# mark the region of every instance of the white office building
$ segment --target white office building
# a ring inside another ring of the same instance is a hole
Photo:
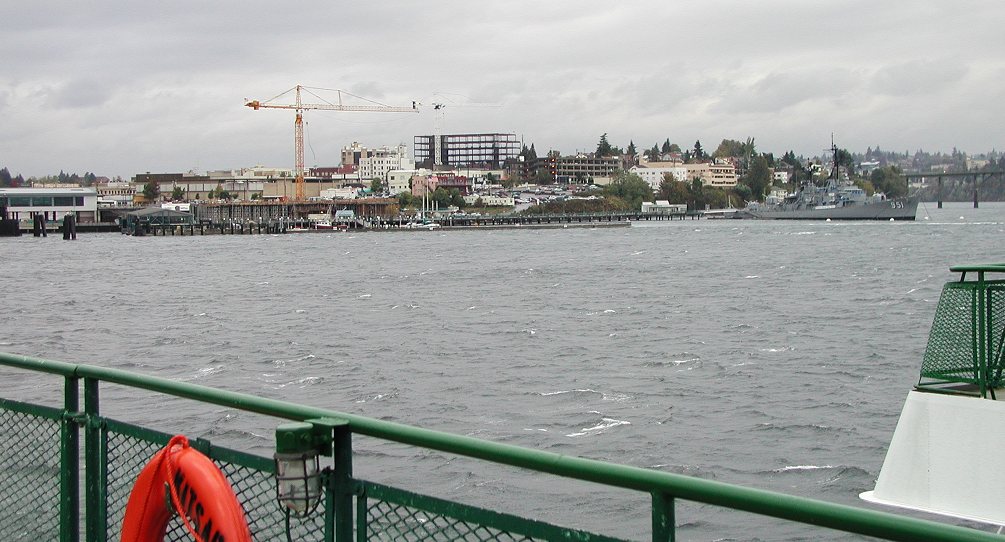
[[[637,175],[649,184],[654,191],[658,191],[663,180],[666,174],[670,174],[676,181],[686,181],[688,177],[688,170],[686,166],[681,165],[679,166],[649,167],[635,166],[630,169],[630,172]]]
[[[361,179],[384,179],[388,172],[396,170],[415,170],[415,162],[408,157],[406,145],[400,145],[394,148],[383,147],[369,151],[368,156],[358,158],[358,174]]]
[[[5,196],[8,201],[8,217],[25,223],[30,224],[35,214],[43,214],[48,222],[56,222],[62,219],[67,213],[73,213],[78,223],[92,223],[97,221],[97,192],[94,188],[86,187],[76,188],[0,188],[0,196]]]

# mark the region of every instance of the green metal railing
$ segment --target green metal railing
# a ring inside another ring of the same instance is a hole
[[[156,450],[165,445],[171,435],[103,417],[99,408],[99,384],[115,384],[279,418],[314,423],[330,433],[332,469],[325,470],[323,506],[306,520],[290,522],[275,500],[274,460],[216,446],[205,440],[194,440],[192,445],[213,459],[226,474],[244,508],[255,540],[337,540],[341,542],[376,540],[543,540],[614,542],[614,538],[558,526],[397,489],[353,477],[352,435],[362,435],[560,476],[643,492],[651,496],[652,540],[660,542],[675,540],[675,502],[683,499],[890,540],[1001,541],[996,535],[971,529],[668,473],[539,451],[321,409],[96,366],[71,364],[0,353],[0,365],[62,376],[65,384],[62,409],[0,399],[0,429],[7,442],[0,456],[0,536],[6,539],[79,541],[81,534],[89,541],[116,540],[133,479]],[[167,540],[187,540],[178,520],[169,525]],[[80,488],[80,430],[83,434],[83,492]],[[78,406],[81,383],[83,387],[83,410]],[[82,504],[85,525],[80,525]]]
[[[924,358],[918,388],[923,390],[956,393],[978,394],[982,397],[995,398],[995,388],[1002,388],[1005,359],[1005,279],[989,280],[985,276],[992,273],[1005,273],[1005,264],[954,266],[949,270],[960,273],[960,280],[945,284],[937,307]],[[969,272],[973,280],[966,280]]]

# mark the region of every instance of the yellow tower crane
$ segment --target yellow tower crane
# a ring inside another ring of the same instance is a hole
[[[266,101],[252,100],[246,100],[245,105],[256,110],[263,108],[286,109],[296,110],[295,125],[295,172],[296,200],[301,201],[305,200],[304,179],[304,155],[303,110],[322,110],[368,112],[411,112],[418,113],[417,103],[413,102],[411,107],[390,106],[352,94],[342,90],[317,88],[313,90],[326,90],[336,92],[338,96],[337,103],[330,102],[311,92],[311,88],[300,85],[296,86]],[[365,101],[372,105],[342,105],[342,98],[343,94]],[[273,103],[291,92],[295,92],[295,103]],[[304,103],[301,96],[301,92],[308,93],[324,103]]]

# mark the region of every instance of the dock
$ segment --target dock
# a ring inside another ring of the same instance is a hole
[[[703,212],[690,212],[674,214],[652,214],[636,212],[546,215],[453,215],[422,220],[412,216],[401,215],[389,218],[377,216],[355,218],[341,223],[347,231],[422,231],[435,228],[445,230],[476,229],[524,229],[626,227],[633,222],[646,221],[697,220],[705,216]],[[303,218],[293,219],[282,218],[259,221],[249,219],[216,221],[204,219],[188,224],[143,224],[137,229],[123,229],[122,233],[133,235],[171,236],[234,235],[277,234],[340,231],[329,229],[318,229],[315,223]]]

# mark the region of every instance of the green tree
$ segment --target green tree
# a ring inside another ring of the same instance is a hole
[[[702,179],[696,176],[697,177],[692,178],[691,183],[689,187],[692,198],[694,202],[694,208],[704,208],[704,183]]]
[[[383,194],[383,181],[379,178],[372,178],[370,185],[370,191],[374,194]]]
[[[530,160],[530,149],[524,144],[521,149],[519,156],[523,157],[525,162]]]
[[[654,144],[652,148],[645,152],[647,157],[650,161],[659,161],[660,157],[660,151],[658,145]]]
[[[751,161],[756,154],[756,147],[754,137],[748,137],[741,147],[741,153],[740,155],[743,159],[743,164],[744,168],[750,168]],[[773,155],[769,159],[769,168],[774,161]]]
[[[721,209],[727,207],[727,194],[725,190],[717,187],[704,187],[703,192],[703,206],[712,209]]]
[[[627,149],[626,154],[633,156],[637,155],[637,150],[635,146],[633,141],[630,140],[630,143]]]
[[[697,161],[703,160],[707,157],[703,150],[701,145],[700,140],[696,140],[695,144],[693,148],[692,158]]]
[[[613,196],[621,199],[628,204],[629,208],[635,210],[640,209],[643,201],[653,201],[653,192],[649,184],[636,174],[621,172],[615,175],[611,183],[603,189],[606,196]]]
[[[547,168],[539,168],[533,180],[534,184],[541,185],[554,184],[554,179],[551,174]]]
[[[458,188],[452,188],[449,193],[450,197],[449,204],[457,207],[462,210],[466,205],[466,203]]]
[[[750,189],[752,197],[758,201],[762,201],[764,197],[766,190],[771,184],[771,173],[766,159],[762,154],[753,159],[751,164],[746,174],[743,179],[743,183]]]
[[[666,173],[660,185],[657,199],[666,200],[673,204],[687,204],[691,198],[689,189],[687,183],[675,180],[672,174]]]
[[[0,171],[0,187],[10,187],[11,185],[12,177],[10,173],[6,167],[3,167]]]
[[[597,157],[612,156],[613,154],[613,148],[608,141],[606,132],[601,137],[597,147],[596,154]]]
[[[855,165],[853,156],[847,149],[837,149],[837,165],[845,169],[849,177],[853,176],[855,169]]]
[[[798,186],[800,183],[808,178],[808,174],[800,158],[797,158],[791,149],[782,155],[781,162],[790,165],[792,168],[792,174],[788,183]]]
[[[869,180],[876,191],[884,193],[889,197],[899,197],[907,195],[908,192],[906,178],[903,177],[900,170],[895,166],[886,166],[872,171]]]
[[[870,180],[864,179],[860,179],[855,181],[855,185],[863,189],[869,196],[873,195],[876,191],[875,185]]]
[[[671,152],[671,144],[669,138],[667,138],[660,149],[662,154],[666,154]]]
[[[713,158],[741,157],[744,155],[744,144],[740,141],[729,139],[723,139],[712,155]]]
[[[185,190],[178,186],[174,186],[171,195],[171,201],[183,201],[185,198]]]
[[[406,191],[398,194],[397,199],[398,197],[399,207],[400,209],[404,209],[412,205],[414,201],[414,197],[410,191]]]
[[[733,188],[732,192],[741,200],[741,202],[733,204],[739,207],[742,206],[742,202],[751,201],[752,197],[752,192],[748,186],[742,183],[739,183]]]
[[[160,190],[159,183],[155,181],[149,181],[143,185],[142,192],[143,196],[147,201],[154,202],[158,201],[160,197]]]
[[[437,187],[432,194],[430,199],[435,203],[435,209],[444,209],[450,205],[450,193],[445,189],[441,187]]]
[[[793,151],[791,149],[782,155],[781,161],[794,167],[798,166],[802,167],[801,161],[797,159]]]

